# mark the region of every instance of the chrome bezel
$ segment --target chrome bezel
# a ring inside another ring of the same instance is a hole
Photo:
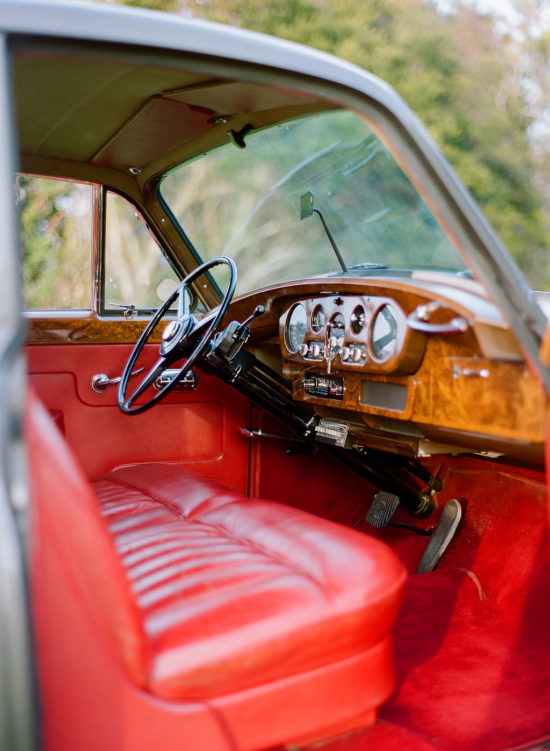
[[[374,312],[371,318],[368,335],[368,346],[369,354],[374,361],[380,363],[385,363],[398,353],[399,339],[399,319],[393,305],[387,302],[383,302]],[[395,326],[395,334],[391,351],[385,354],[381,355],[376,352],[375,346],[373,340],[376,323],[384,313],[385,309],[389,311],[394,322]]]
[[[307,330],[308,321],[306,308],[303,302],[298,302],[292,306],[288,314],[285,326],[285,343],[288,350],[291,354],[295,354],[299,351],[301,344],[304,343]],[[304,311],[303,312],[304,336],[297,346],[290,332],[291,327],[293,324],[293,320],[298,310]]]
[[[367,318],[365,309],[363,305],[359,304],[360,305],[356,305],[351,314],[350,319],[350,328],[353,334],[358,335],[362,332],[365,327],[367,322]]]
[[[323,330],[326,326],[327,320],[325,311],[323,305],[317,304],[314,309],[311,316],[311,328],[313,332],[317,334]],[[322,316],[322,321],[323,322],[319,323],[315,320],[318,315]]]

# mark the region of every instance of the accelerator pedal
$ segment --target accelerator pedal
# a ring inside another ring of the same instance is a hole
[[[446,504],[439,521],[433,532],[416,572],[417,574],[429,572],[434,570],[452,539],[458,527],[462,514],[462,509],[460,504],[456,499],[452,499]]]
[[[387,527],[400,502],[399,496],[386,492],[382,491],[374,495],[372,504],[367,513],[365,518],[366,522],[375,527],[380,528]]]

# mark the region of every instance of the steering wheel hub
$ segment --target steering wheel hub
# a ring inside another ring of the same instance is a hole
[[[162,334],[162,338],[163,342],[169,342],[176,338],[180,331],[182,326],[180,321],[172,321],[167,324]]]

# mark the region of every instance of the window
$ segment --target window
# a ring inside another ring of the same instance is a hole
[[[311,200],[311,208],[320,211],[348,268],[355,276],[367,276],[382,269],[416,270],[428,269],[468,276],[460,255],[418,192],[383,143],[361,118],[351,111],[331,110],[252,131],[246,136],[246,149],[238,149],[229,141],[174,169],[165,176],[160,187],[162,197],[181,225],[182,230],[204,260],[220,254],[232,256],[239,270],[238,295],[264,285],[318,274],[341,273],[341,265],[319,217],[301,221],[302,199]]]
[[[16,184],[16,196],[19,209],[23,275],[23,294],[25,308],[36,310],[91,309],[92,232],[93,228],[93,187],[88,184],[56,179],[19,175]]]
[[[29,310],[92,310],[92,279],[93,240],[97,214],[94,207],[100,191],[91,184],[53,178],[19,175],[16,184],[16,193],[19,212],[22,254],[24,306]],[[156,310],[175,288],[179,279],[132,203],[108,190],[105,199],[104,274],[103,296],[99,306],[103,312],[122,313],[121,306],[133,306],[139,311]]]
[[[105,312],[120,312],[120,306],[134,306],[139,310],[156,310],[175,288],[179,280],[157,243],[133,205],[117,194],[109,191],[106,196],[105,241],[105,271],[103,308]]]

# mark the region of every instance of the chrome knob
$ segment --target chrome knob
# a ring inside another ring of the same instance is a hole
[[[319,344],[312,344],[311,346],[310,344],[309,352],[312,357],[317,358],[320,356],[321,352],[321,348]]]
[[[345,346],[343,346],[340,351],[340,357],[342,362],[347,361],[350,357],[350,355],[351,351],[349,347]]]
[[[308,346],[306,343],[302,343],[304,344],[300,345],[299,352],[303,357],[306,357],[308,353]]]
[[[358,362],[362,359],[363,355],[363,354],[362,350],[358,347],[357,347],[352,350],[352,358],[353,362]]]

